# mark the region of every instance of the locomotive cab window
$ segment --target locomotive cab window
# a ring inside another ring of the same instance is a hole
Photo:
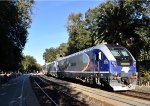
[[[96,54],[96,60],[98,61],[102,59],[102,53],[100,52]]]
[[[131,55],[130,54],[127,50],[128,49],[126,49],[122,47],[109,47],[109,49],[112,54],[116,59],[117,63],[117,65],[122,66],[131,66],[133,64],[133,60]]]
[[[115,48],[112,47],[110,48],[109,48],[114,57],[131,57],[127,50],[125,48],[121,48],[113,47]]]

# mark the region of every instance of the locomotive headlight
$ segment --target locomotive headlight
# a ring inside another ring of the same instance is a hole
[[[121,74],[116,72],[117,73],[112,73],[111,79],[114,80],[119,80],[121,77],[120,78]]]
[[[132,76],[138,76],[138,74],[139,73],[136,72],[132,73]]]
[[[117,76],[117,72],[113,74],[115,75],[116,76]]]
[[[111,62],[111,63],[113,67],[116,67],[117,65],[118,64],[114,61]]]
[[[121,75],[121,73],[120,73],[114,72],[116,73],[112,73],[112,76],[116,77],[120,77]]]
[[[137,71],[136,73],[135,71],[133,74],[132,72],[132,77],[130,78],[134,79],[137,79],[138,75]]]
[[[116,72],[114,73],[112,73],[111,76],[115,77],[119,74]]]

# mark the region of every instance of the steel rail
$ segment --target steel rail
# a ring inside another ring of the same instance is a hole
[[[76,98],[71,95],[70,95],[67,93],[63,91],[58,89],[55,87],[53,87],[53,88],[66,95],[80,102],[84,104],[84,102],[80,101]],[[38,77],[40,80],[47,84],[49,84],[48,81],[43,80],[41,77]],[[63,85],[59,84],[60,85],[62,86]],[[57,84],[58,84],[58,83],[57,82]]]
[[[130,96],[141,99],[146,100],[150,100],[150,96],[149,98],[150,93],[146,93],[137,91],[128,91],[124,92],[117,92],[117,94],[126,95],[126,96]],[[144,96],[143,97],[143,95],[144,95]]]
[[[49,95],[45,92],[35,80],[34,77],[33,79],[36,84],[45,95],[57,106],[59,106]]]

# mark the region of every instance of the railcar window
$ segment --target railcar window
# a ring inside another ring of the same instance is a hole
[[[76,63],[71,63],[71,66],[76,66]]]

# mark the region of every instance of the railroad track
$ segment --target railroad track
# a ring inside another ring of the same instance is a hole
[[[135,91],[126,91],[124,92],[116,92],[119,94],[130,96],[141,99],[145,100],[149,100],[150,102],[150,93],[147,93]]]
[[[118,94],[111,92],[109,92],[98,89],[88,87],[77,84],[73,84],[75,83],[71,84],[70,83],[70,87],[79,91],[86,92],[86,93],[94,95],[100,97],[104,97],[110,100],[110,99],[113,100],[117,101],[118,102],[125,103],[127,105],[143,106],[148,106],[150,105],[149,101],[145,101],[145,99],[143,98],[144,100],[141,100],[142,97],[140,97],[140,99],[127,96],[122,95],[124,94],[120,94],[116,93]],[[60,81],[59,79],[59,82],[57,78],[57,80],[53,78],[50,78],[51,82],[54,82],[62,86],[66,86],[68,85],[67,83],[69,82],[64,81]],[[47,80],[49,79],[44,76]],[[125,93],[124,91],[123,93]],[[147,100],[149,100],[148,98]]]
[[[41,91],[42,93],[43,91],[43,93],[47,98],[48,100],[49,98],[50,103],[49,104],[57,106],[60,106],[49,96],[43,89],[37,82],[35,78],[33,78],[34,82],[39,88]]]
[[[86,106],[86,104],[84,102],[80,101],[76,98],[69,94],[69,93],[62,91],[50,83],[49,83],[42,79],[38,77],[34,78],[33,78],[35,83],[37,86],[38,87],[39,87],[42,93],[46,96],[47,100],[45,100],[45,101],[49,100],[49,104],[47,105],[52,106],[78,106],[83,105],[81,106]]]
[[[130,96],[141,99],[145,100],[149,100],[150,102],[150,93],[148,93],[140,92],[131,90],[129,91],[125,91],[117,92],[113,92],[115,93],[123,95]],[[99,88],[98,87],[94,88],[99,90]],[[74,83],[77,84],[79,83]],[[82,85],[81,82],[80,84]],[[45,78],[46,78],[46,77],[45,76]],[[102,89],[101,88],[101,90],[102,90]]]

